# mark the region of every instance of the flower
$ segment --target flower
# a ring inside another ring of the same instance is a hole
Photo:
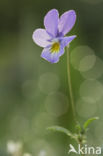
[[[59,57],[63,55],[64,53],[64,48],[77,36],[75,35],[67,37],[64,36],[71,30],[75,23],[76,19],[76,14],[74,10],[72,10],[65,12],[59,19],[59,14],[57,10],[55,9],[53,9],[49,11],[44,18],[44,23],[45,29],[36,29],[33,33],[33,41],[39,46],[44,48],[41,54],[41,57],[48,61],[52,63],[57,63],[59,61]]]

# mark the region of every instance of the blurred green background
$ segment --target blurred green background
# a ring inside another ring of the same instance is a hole
[[[32,154],[32,156],[66,156],[69,149],[69,143],[75,144],[71,139],[66,137],[64,134],[54,133],[46,131],[46,127],[53,125],[57,125],[64,126],[74,132],[74,126],[70,103],[68,97],[69,92],[68,89],[66,59],[66,52],[61,58],[58,64],[51,64],[41,58],[40,56],[42,49],[33,43],[32,36],[33,31],[37,28],[44,28],[43,23],[43,19],[45,15],[50,9],[55,8],[59,10],[60,15],[64,12],[74,8],[77,14],[77,19],[76,24],[72,30],[68,35],[77,35],[77,38],[72,42],[70,47],[72,75],[72,82],[75,101],[76,110],[78,118],[81,124],[90,117],[99,116],[100,120],[95,122],[90,126],[90,130],[88,133],[88,144],[102,146],[103,142],[103,69],[103,0],[65,0],[61,1],[49,0],[28,0],[30,1],[22,0],[1,0],[0,3],[0,156],[8,156],[7,148],[7,144],[10,140],[22,142],[24,153],[28,152]]]

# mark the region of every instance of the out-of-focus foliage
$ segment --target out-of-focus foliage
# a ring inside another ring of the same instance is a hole
[[[69,129],[72,132],[74,128],[74,124],[72,121],[72,116],[70,104],[68,98],[67,74],[66,71],[66,52],[58,64],[53,65],[40,58],[41,48],[34,44],[32,40],[32,34],[35,29],[39,27],[43,28],[43,19],[45,15],[50,9],[55,8],[59,10],[60,14],[68,10],[73,9],[77,12],[77,22],[70,34],[77,34],[77,38],[71,44],[70,48],[71,56],[72,78],[76,109],[79,121],[82,123],[89,118],[95,116],[99,116],[100,120],[92,124],[88,136],[88,143],[94,145],[103,145],[103,112],[102,114],[103,106],[103,34],[103,0],[65,0],[61,1],[49,0],[32,0],[28,1],[12,0],[2,0],[0,3],[0,156],[8,156],[7,148],[7,144],[9,140],[19,141],[22,142],[24,153],[30,153],[37,156],[67,156],[69,143],[74,143],[73,141],[62,134],[52,133],[46,131],[46,128],[53,125],[59,125]]]

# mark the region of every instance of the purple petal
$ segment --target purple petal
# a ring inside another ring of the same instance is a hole
[[[57,10],[55,9],[53,9],[49,11],[46,15],[44,19],[44,25],[46,29],[46,31],[54,37],[56,37],[57,33],[58,25],[59,15]]]
[[[64,47],[61,46],[61,48],[59,52],[58,53],[59,57],[63,55],[64,53]]]
[[[74,10],[70,10],[70,11],[65,12],[60,18],[58,26],[59,31],[60,35],[62,33],[64,36],[66,34],[71,30],[75,23],[76,19],[76,14]]]
[[[59,61],[59,57],[64,54],[64,48],[60,48],[62,49],[57,53],[52,53],[50,52],[50,48],[44,48],[44,49],[41,54],[41,57],[48,61],[49,62],[53,63],[57,63]]]
[[[46,47],[51,43],[47,40],[50,40],[50,36],[48,34],[45,29],[36,29],[34,32],[32,37],[34,42],[41,47]]]
[[[64,37],[62,38],[60,42],[62,47],[64,48],[66,46],[76,37],[76,35],[72,35],[74,36]]]
[[[41,57],[48,61],[49,62],[53,63],[57,63],[59,61],[59,57],[58,53],[51,53],[49,48],[44,48],[44,49],[41,54]]]

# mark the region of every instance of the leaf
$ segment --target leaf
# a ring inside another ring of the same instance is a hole
[[[98,120],[100,118],[98,117],[94,117],[89,119],[84,123],[83,128],[86,130],[90,123],[91,124],[94,120]]]
[[[52,127],[48,127],[47,130],[55,131],[64,133],[65,134],[68,136],[72,137],[73,138],[74,138],[73,134],[67,129],[59,126],[50,126]]]

